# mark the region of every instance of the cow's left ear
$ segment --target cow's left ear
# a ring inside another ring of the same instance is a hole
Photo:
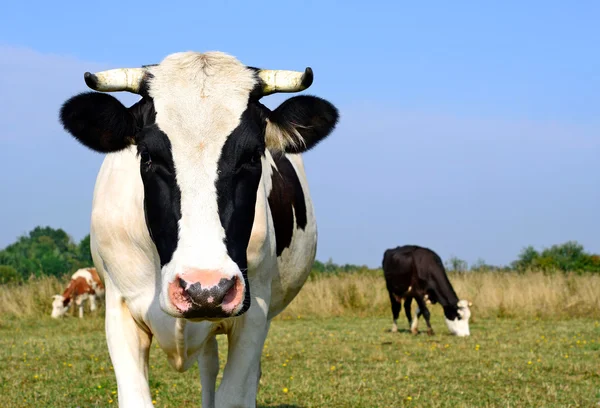
[[[338,121],[339,115],[337,108],[329,102],[318,97],[305,95],[289,98],[268,115],[265,138],[267,148],[288,153],[302,153],[312,148],[331,133]]]

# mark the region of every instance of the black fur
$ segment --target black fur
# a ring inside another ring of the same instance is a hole
[[[140,158],[140,171],[144,187],[144,208],[147,227],[157,249],[162,267],[170,261],[178,243],[178,222],[181,218],[181,192],[176,182],[174,163],[171,150],[171,144],[168,138],[156,125],[147,126],[137,137],[138,143],[138,154]]]
[[[268,198],[269,205],[273,218],[276,240],[276,252],[277,256],[281,255],[284,249],[290,246],[294,231],[294,212],[296,217],[296,227],[300,229],[305,229],[307,222],[307,213],[304,193],[299,179],[294,168],[286,156],[280,153],[273,153],[273,158],[276,164],[277,168],[273,167],[272,182],[272,188]]]
[[[134,136],[137,132],[136,120],[130,111],[111,95],[94,92],[85,92],[77,95],[67,100],[60,109],[60,121],[67,132],[71,133],[79,142],[93,150],[104,153],[116,152],[123,149],[132,143]]]
[[[240,123],[227,140],[223,148],[218,164],[218,178],[216,182],[220,220],[226,234],[226,243],[228,254],[238,266],[242,272],[246,286],[246,294],[243,308],[239,314],[244,313],[250,306],[250,288],[247,273],[247,261],[246,252],[249,241],[254,220],[257,191],[262,169],[261,160],[265,150],[264,121],[258,106],[250,104],[247,109],[242,115]]]
[[[339,119],[339,114],[337,108],[327,101],[321,98],[314,96],[303,95],[290,98],[285,101],[269,115],[269,120],[281,127],[291,137],[296,139],[294,129],[300,134],[302,140],[293,140],[293,143],[286,144],[285,151],[288,153],[301,153],[311,149],[332,132]]]
[[[404,245],[385,251],[382,263],[386,285],[391,300],[393,317],[397,319],[400,308],[400,304],[393,299],[395,294],[398,298],[405,298],[405,307],[410,326],[411,321],[409,310],[411,300],[415,299],[419,306],[420,311],[424,316],[427,324],[430,329],[429,312],[423,297],[427,295],[432,304],[441,303],[445,315],[449,320],[460,319],[457,304],[459,300],[448,278],[444,267],[441,258],[432,250],[414,245]]]

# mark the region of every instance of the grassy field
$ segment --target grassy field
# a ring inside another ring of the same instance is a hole
[[[308,283],[292,306],[273,323],[263,355],[263,374],[258,400],[263,407],[592,407],[600,402],[600,319],[598,307],[598,277],[546,277],[534,274],[500,278],[490,274],[451,277],[457,291],[474,302],[470,338],[458,338],[448,335],[439,306],[432,306],[432,322],[437,335],[412,336],[405,330],[395,334],[390,333],[391,319],[386,297],[375,277],[369,274],[315,280]],[[0,407],[54,406],[59,407],[109,406],[117,404],[116,385],[104,338],[104,321],[101,314],[80,320],[71,316],[58,321],[50,320],[48,302],[57,282],[48,281],[43,284],[26,285],[18,289],[0,288]],[[201,390],[196,366],[183,374],[172,371],[159,349],[153,346],[150,359],[151,388],[158,407],[200,406]],[[41,317],[32,317],[27,310],[7,310],[9,298],[18,290],[24,298],[20,306],[38,310]],[[226,356],[226,338],[220,335],[221,367]],[[536,284],[539,290],[531,290],[525,283]],[[41,296],[41,290],[49,293],[47,302]],[[313,307],[320,295],[321,309]],[[371,293],[372,306],[365,306]],[[407,329],[407,323],[401,319],[401,328]]]
[[[553,320],[529,319],[480,319],[472,325],[472,337],[465,339],[447,335],[440,315],[436,313],[434,323],[438,333],[432,337],[425,335],[413,336],[405,332],[394,334],[389,332],[389,318],[343,318],[280,320],[274,323],[265,349],[259,401],[263,407],[395,407],[400,406],[443,407],[591,407],[600,401],[600,324],[592,319]],[[104,338],[103,319],[98,317],[84,320],[69,318],[57,322],[45,317],[37,320],[27,319],[3,321],[0,332],[0,407],[57,406],[105,406],[116,403],[116,386]],[[151,387],[158,407],[200,406],[201,394],[197,368],[180,375],[169,368],[159,349],[153,347],[151,355]],[[223,347],[227,340],[221,336],[220,342]],[[223,359],[227,348],[221,347]]]

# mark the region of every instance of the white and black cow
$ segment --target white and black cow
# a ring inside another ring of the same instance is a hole
[[[439,303],[443,308],[447,327],[452,334],[459,336],[469,336],[470,302],[463,300],[459,300],[447,276],[441,258],[431,249],[413,245],[407,245],[385,250],[382,265],[391,304],[393,319],[392,331],[397,332],[397,321],[403,299],[404,303],[405,313],[413,334],[418,334],[418,319],[422,313],[428,327],[428,333],[433,336],[434,332],[430,323],[430,313],[426,304],[427,300],[433,304]],[[411,303],[414,297],[418,306],[414,320],[411,314]]]
[[[78,94],[65,102],[60,113],[61,124],[78,140],[95,151],[107,153],[96,180],[91,221],[91,248],[95,265],[102,270],[106,285],[106,337],[117,380],[120,406],[153,406],[148,384],[148,353],[153,336],[176,371],[185,371],[198,360],[201,378],[203,407],[255,407],[263,345],[272,319],[294,299],[309,275],[316,254],[317,228],[301,155],[330,134],[338,121],[338,111],[331,103],[313,96],[292,97],[272,111],[259,102],[263,96],[277,92],[298,92],[312,85],[313,75],[310,67],[303,72],[266,70],[245,66],[232,56],[219,52],[185,52],[168,55],[161,63],[140,68],[119,69],[84,75],[87,86],[101,92],[126,91],[139,94],[142,98],[128,109],[110,94],[95,92]],[[216,334],[227,334],[230,350],[219,389],[214,392],[219,367]]]

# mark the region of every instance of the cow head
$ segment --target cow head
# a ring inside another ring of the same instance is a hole
[[[456,307],[452,311],[444,310],[445,314],[445,321],[450,332],[454,335],[461,337],[470,335],[469,320],[471,316],[470,307],[472,304],[466,300],[458,300]]]
[[[278,92],[298,92],[312,85],[313,75],[310,67],[303,72],[266,70],[245,66],[233,57],[219,52],[200,53],[185,52],[169,55],[159,64],[138,68],[118,69],[84,75],[86,84],[94,90],[104,92],[127,91],[141,95],[139,102],[128,108],[111,95],[98,92],[83,93],[66,100],[59,116],[65,129],[87,147],[104,154],[134,148],[139,158],[139,170],[144,189],[144,210],[149,233],[156,246],[162,270],[160,305],[171,316],[198,319],[219,319],[243,314],[250,307],[250,290],[248,281],[246,252],[253,224],[257,193],[266,149],[279,152],[300,153],[309,150],[332,131],[338,119],[337,109],[327,101],[313,96],[294,96],[272,111],[259,102],[263,96]]]
[[[62,316],[67,312],[69,308],[69,304],[62,295],[54,295],[53,297],[51,317],[54,318],[58,318]]]

